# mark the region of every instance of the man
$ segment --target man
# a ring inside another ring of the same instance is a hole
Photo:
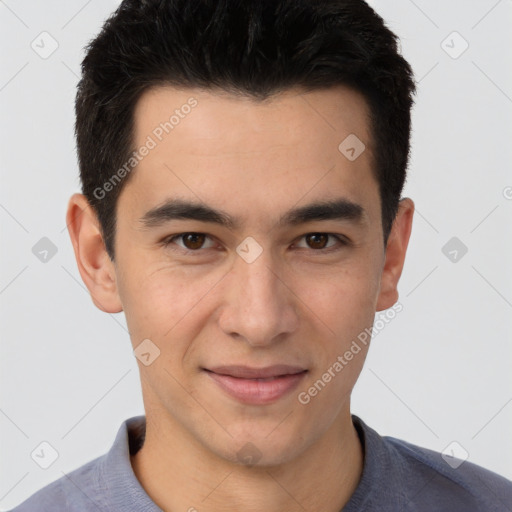
[[[125,421],[110,451],[34,494],[15,511],[56,510],[235,511],[499,511],[512,507],[512,482],[467,461],[454,469],[440,454],[394,438],[383,438],[350,411],[350,394],[362,369],[369,343],[360,335],[372,327],[375,312],[395,307],[415,208],[411,198],[400,198],[408,162],[412,98],[415,88],[411,68],[398,52],[396,38],[380,17],[362,0],[189,1],[180,0],[135,2],[125,0],[87,50],[76,102],[76,133],[83,193],[70,197],[67,220],[80,274],[96,306],[107,313],[124,311],[139,366],[146,415]]]

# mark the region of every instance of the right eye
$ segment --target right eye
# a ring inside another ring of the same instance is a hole
[[[211,240],[209,236],[203,233],[189,232],[174,235],[166,238],[163,242],[164,247],[172,249],[171,244],[174,244],[183,249],[189,252],[199,252],[200,249],[202,249],[206,239],[210,239]],[[177,240],[182,241],[183,246],[175,242]],[[213,247],[213,241],[210,246],[205,248],[207,249]]]

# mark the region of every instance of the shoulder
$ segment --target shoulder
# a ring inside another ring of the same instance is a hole
[[[512,503],[512,482],[500,475],[474,463],[413,444],[403,440],[388,436],[382,438],[384,443],[388,446],[390,451],[403,461],[403,467],[407,470],[403,480],[408,483],[411,492],[407,493],[407,499],[414,503],[418,502],[428,503],[438,510],[455,510],[496,512],[506,510]]]
[[[48,512],[58,510],[74,511],[101,510],[101,496],[99,492],[102,486],[101,463],[105,456],[101,456],[83,465],[37,491],[10,512]]]
[[[361,440],[364,450],[364,460],[363,471],[360,482],[344,512],[376,511],[383,512],[401,510],[411,512],[429,512],[433,510],[440,512],[501,512],[512,509],[512,482],[500,475],[467,460],[463,460],[390,436],[382,436],[356,416],[352,415],[354,424]]]
[[[82,512],[104,510],[124,510],[131,505],[134,510],[159,510],[141,486],[132,470],[130,456],[138,450],[144,441],[145,431],[145,415],[128,418],[121,424],[113,444],[108,452],[90,461],[39,490],[15,508],[10,512],[43,512],[59,510],[65,510],[71,512]]]

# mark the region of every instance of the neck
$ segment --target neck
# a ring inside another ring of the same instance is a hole
[[[155,422],[148,420],[146,424],[146,438],[143,446],[131,459],[132,467],[136,476],[151,499],[164,511],[180,510],[193,512],[236,511],[259,512],[319,510],[330,512],[338,512],[346,505],[357,486],[363,469],[363,450],[348,409],[336,419],[324,435],[293,460],[276,466],[258,467],[249,467],[238,465],[217,456],[195,441],[178,425],[171,420]]]

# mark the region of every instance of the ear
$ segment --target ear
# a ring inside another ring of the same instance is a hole
[[[409,198],[405,198],[400,201],[398,211],[396,216],[387,242],[383,270],[381,276],[380,290],[377,302],[376,311],[381,311],[391,307],[398,301],[399,293],[398,295],[397,285],[403,269],[406,253],[412,227],[413,216],[415,207],[413,201]]]
[[[94,304],[101,310],[108,313],[116,313],[123,310],[117,287],[115,267],[106,250],[101,231],[100,225],[95,212],[84,195],[76,193],[70,197],[66,217],[66,221],[80,274],[91,295]]]

